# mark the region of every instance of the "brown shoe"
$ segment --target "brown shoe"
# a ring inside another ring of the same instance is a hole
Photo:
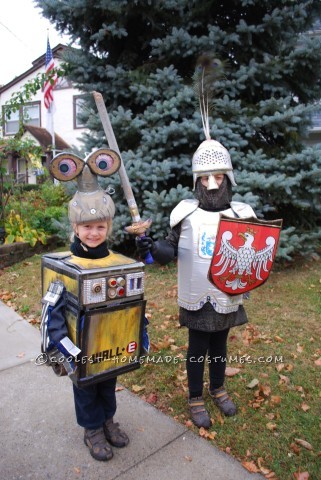
[[[189,399],[189,404],[191,416],[191,418],[194,424],[199,428],[204,427],[202,428],[208,429],[211,425],[211,421],[208,413],[205,408],[204,402],[202,397],[196,397]]]
[[[223,386],[213,390],[209,390],[209,394],[218,408],[219,408],[224,415],[229,416],[234,416],[237,412],[237,407],[227,393],[224,387]]]
[[[104,433],[106,438],[110,444],[118,448],[122,448],[128,445],[129,441],[129,439],[126,433],[119,428],[119,423],[115,423],[113,422],[113,418],[111,418],[106,421],[103,426]]]
[[[112,450],[110,446],[107,442],[105,437],[103,428],[96,429],[85,429],[84,439],[84,443],[88,446],[90,453],[95,460],[102,461],[106,461],[110,460],[113,456]]]

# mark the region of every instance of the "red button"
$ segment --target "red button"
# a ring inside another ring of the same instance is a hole
[[[119,296],[124,296],[125,292],[125,289],[123,287],[119,287],[117,290],[118,297]]]

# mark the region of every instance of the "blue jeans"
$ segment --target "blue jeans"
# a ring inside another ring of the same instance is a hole
[[[97,384],[81,388],[79,388],[73,385],[75,407],[77,422],[79,425],[87,429],[94,429],[101,428],[106,420],[112,418],[116,411],[116,393],[115,391],[117,378],[113,378]]]

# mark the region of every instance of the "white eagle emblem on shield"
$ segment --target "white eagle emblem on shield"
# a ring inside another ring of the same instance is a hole
[[[246,292],[261,285],[268,277],[275,257],[282,221],[263,222],[254,218],[240,219],[232,219],[222,215],[219,225],[215,248],[209,273],[209,280],[213,283],[221,290],[232,295]]]

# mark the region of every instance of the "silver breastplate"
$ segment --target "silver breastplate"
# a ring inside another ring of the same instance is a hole
[[[199,310],[206,302],[210,302],[217,312],[226,314],[238,310],[239,305],[242,304],[242,295],[232,296],[227,295],[219,290],[211,284],[207,278],[209,268],[214,249],[215,241],[219,220],[219,213],[213,212],[208,212],[198,208],[194,212],[189,215],[183,220],[178,248],[178,304],[182,307],[188,310]],[[234,217],[233,211],[230,209],[220,212],[229,216]]]

